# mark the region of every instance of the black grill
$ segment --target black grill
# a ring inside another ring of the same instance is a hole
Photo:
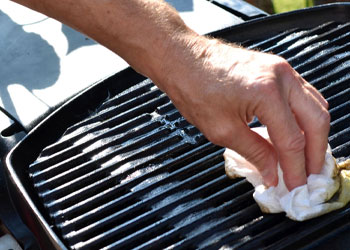
[[[35,201],[51,226],[67,247],[74,249],[164,249],[217,249],[223,246],[246,249],[267,248],[275,249],[320,246],[325,236],[334,235],[339,229],[349,227],[349,205],[345,208],[306,222],[295,222],[285,218],[284,214],[267,215],[262,214],[252,198],[253,188],[243,179],[231,180],[225,176],[222,154],[225,150],[208,142],[199,131],[184,119],[164,94],[148,80],[129,72],[132,77],[129,81],[124,76],[109,79],[111,87],[102,94],[95,96],[91,90],[86,93],[84,99],[105,97],[105,101],[90,105],[89,112],[79,112],[77,107],[66,126],[62,116],[48,118],[55,121],[45,128],[43,123],[34,134],[48,135],[58,121],[63,124],[55,132],[58,141],[41,139],[28,159],[32,159],[41,152],[40,157],[29,166],[29,175],[33,185],[27,185]],[[257,39],[242,41],[243,46],[275,53],[285,57],[303,77],[321,91],[329,103],[332,120],[329,140],[335,157],[339,159],[349,158],[350,152],[350,88],[350,24],[332,21],[308,28],[296,27]],[[31,144],[28,138],[23,147],[27,147]],[[250,126],[259,126],[258,120]],[[127,84],[120,88],[121,81]],[[73,101],[70,105],[78,105]],[[29,165],[30,160],[23,165]]]

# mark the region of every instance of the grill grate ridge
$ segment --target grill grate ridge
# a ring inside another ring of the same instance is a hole
[[[209,169],[202,172],[193,176],[185,181],[175,185],[168,189],[166,189],[158,196],[152,197],[140,202],[132,207],[135,209],[139,207],[139,205],[144,206],[150,206],[154,205],[158,202],[165,198],[165,195],[171,194],[175,194],[179,192],[179,190],[187,190],[183,187],[188,187],[193,184],[194,180],[196,183],[196,187],[192,192],[192,194],[201,190],[206,190],[209,185],[221,184],[216,180],[215,180],[218,175],[220,176],[220,173],[222,169],[222,163],[217,164]],[[135,218],[124,223],[123,225],[112,228],[108,233],[106,232],[96,237],[103,243],[104,243],[109,239],[107,238],[118,234],[119,230],[127,230],[129,226],[134,226],[136,220],[136,226],[139,226],[140,223],[144,224],[146,220],[138,220],[138,218]],[[98,243],[94,239],[89,239],[85,247],[89,248],[90,247],[89,243],[94,244]],[[123,217],[127,213],[131,212],[132,208],[127,208],[126,211],[120,211],[120,213]],[[148,212],[154,216],[160,216],[155,211]],[[214,178],[214,181],[206,183],[204,180],[210,179]],[[139,217],[144,217],[149,218],[148,214],[146,213]],[[218,178],[223,179],[222,176]],[[144,204],[148,202],[149,204]]]
[[[232,185],[227,186],[227,179],[222,179],[224,178],[220,177],[221,181],[214,180],[202,187],[196,188],[198,189],[191,192],[191,197],[187,196],[183,196],[175,201],[157,209],[152,211],[152,213],[161,214],[163,219],[156,224],[158,225],[149,225],[147,228],[151,230],[158,230],[154,227],[159,227],[160,223],[171,224],[170,222],[172,221],[176,222],[178,218],[184,218],[192,213],[191,211],[199,211],[205,207],[209,206],[209,201],[211,205],[212,204],[219,201],[231,199],[230,195],[233,193],[237,194],[242,193],[250,189],[248,184],[244,185],[239,182]],[[172,216],[163,216],[169,213],[168,209],[172,209],[175,211],[181,204],[193,204],[187,206],[179,213],[175,214]],[[203,188],[207,189],[211,195],[198,202],[194,204],[192,199],[195,198],[201,197],[203,192]],[[219,189],[217,184],[220,184],[219,187],[225,185],[225,189],[219,190],[217,194],[211,194],[215,192],[211,189],[217,190]],[[94,227],[98,224],[92,224],[88,227]],[[82,230],[83,233],[86,232],[86,229]]]
[[[97,216],[99,213],[103,213],[105,209],[110,209],[113,205],[116,206],[122,204],[127,201],[136,197],[139,199],[143,195],[160,185],[165,185],[167,180],[169,183],[175,182],[175,176],[179,178],[185,178],[181,176],[191,171],[197,174],[195,175],[202,178],[206,177],[206,171],[204,171],[197,173],[200,169],[191,169],[192,165],[198,168],[204,163],[199,161],[200,165],[194,165],[193,163],[189,165],[184,168],[177,170],[173,173],[163,179],[157,181],[148,186],[143,187],[141,190],[134,191],[133,193],[129,193],[116,199],[104,204],[103,206],[96,208],[97,212],[95,212],[89,216],[81,215],[82,219],[87,218],[92,221],[93,216]],[[180,186],[188,184],[188,180],[184,180]],[[168,192],[174,193],[177,190],[173,189],[169,189]],[[75,224],[81,219],[77,217],[75,219]],[[160,194],[162,195],[156,198],[160,199],[165,194]],[[209,161],[218,160],[214,158]],[[146,202],[143,202],[142,205],[146,205]],[[218,168],[213,169],[216,171]],[[217,152],[213,153],[217,155]],[[74,207],[69,209],[72,210]],[[213,154],[210,155],[213,156]]]
[[[203,232],[197,233],[193,233],[194,235],[190,237],[184,239],[180,241],[173,245],[174,248],[180,247],[191,248],[193,242],[199,238],[205,237],[210,235],[212,231],[219,231],[223,227],[234,226],[232,225],[239,226],[253,219],[256,215],[260,213],[260,210],[256,204],[250,204],[243,201],[249,200],[247,196],[249,194],[251,196],[253,192],[249,192],[242,197],[239,196],[226,203],[223,204],[215,209],[212,213],[216,214],[215,218],[216,217],[222,216],[220,220],[214,223],[213,227],[208,226]],[[198,225],[203,223],[203,221],[208,222],[213,218],[212,214],[205,214],[200,220],[192,224],[187,224],[181,227],[182,234],[190,234],[197,229]],[[139,249],[157,247],[158,242],[154,240],[136,248]],[[245,208],[236,212],[231,210],[232,207],[238,207],[241,205]],[[169,237],[167,233],[164,237]],[[244,202],[244,204],[240,204]]]

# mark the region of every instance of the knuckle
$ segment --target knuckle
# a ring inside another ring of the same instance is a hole
[[[324,99],[325,107],[325,109],[329,110],[327,109],[329,109],[329,105],[328,101]]]
[[[281,99],[281,94],[282,96],[284,86],[287,82],[280,80],[284,77],[290,75],[294,72],[291,67],[287,61],[281,57],[273,55],[269,55],[270,57],[268,61],[261,67],[261,70],[257,76],[256,74],[252,84],[254,92],[258,96],[263,97],[266,101],[271,99],[277,101]]]
[[[278,76],[284,79],[291,79],[289,80],[295,79],[296,75],[296,73],[288,62],[284,58],[276,56],[276,57],[272,62],[272,69],[276,76]]]
[[[321,122],[326,123],[324,124],[329,124],[331,119],[330,113],[326,110],[325,110],[321,112],[320,118]]]
[[[206,133],[206,138],[214,144],[221,146],[226,147],[230,144],[230,138],[232,138],[233,134],[229,130],[225,129],[216,129],[213,131],[212,129],[207,135]]]
[[[272,67],[274,67],[274,69],[279,70],[284,70],[282,71],[290,70],[291,68],[290,64],[283,58],[278,56],[275,56],[273,60],[272,61]]]
[[[326,110],[321,110],[320,115],[319,113],[318,121],[315,123],[318,129],[321,130],[329,130],[331,117],[328,111]]]

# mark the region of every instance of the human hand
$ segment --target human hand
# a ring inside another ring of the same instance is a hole
[[[268,186],[277,185],[277,161],[279,161],[284,174],[284,178],[286,185],[289,190],[306,183],[307,175],[319,173],[322,167],[327,146],[327,138],[330,126],[330,116],[327,110],[328,104],[318,91],[308,83],[283,59],[277,56],[244,49],[215,40],[201,37],[197,37],[194,43],[187,37],[187,48],[169,50],[167,60],[157,78],[160,87],[165,90],[175,105],[186,119],[197,127],[212,143],[235,150],[256,166]],[[261,123],[267,126],[272,143],[268,142],[249,128],[246,124],[256,115]]]

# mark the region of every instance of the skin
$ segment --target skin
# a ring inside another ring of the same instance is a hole
[[[307,175],[319,173],[323,165],[330,125],[330,116],[327,110],[329,105],[319,92],[308,83],[282,58],[274,55],[244,49],[232,44],[199,35],[185,25],[175,10],[160,0],[17,0],[15,1],[54,18],[84,33],[110,49],[122,57],[137,71],[151,78],[159,88],[165,91],[185,118],[199,129],[209,140],[218,145],[235,150],[246,158],[258,168],[267,186],[277,185],[277,162],[279,161],[284,172],[284,180],[289,190],[306,183]],[[270,143],[248,128],[247,123],[256,115],[262,123],[267,126],[271,139]]]

